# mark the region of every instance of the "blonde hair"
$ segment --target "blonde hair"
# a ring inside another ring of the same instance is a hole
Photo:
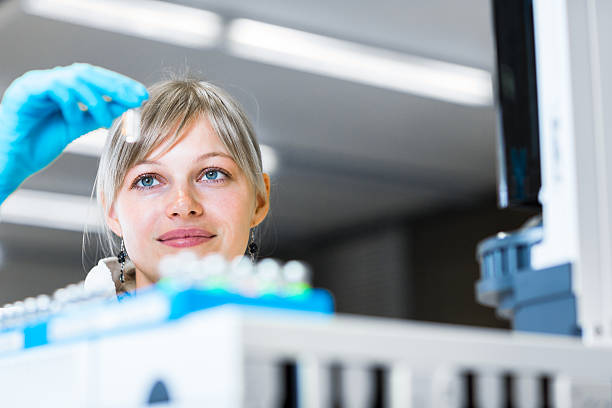
[[[96,194],[103,215],[108,213],[115,200],[129,169],[147,157],[150,153],[163,144],[166,146],[164,152],[170,149],[183,135],[183,131],[188,129],[197,120],[203,117],[207,118],[221,141],[240,169],[244,172],[255,191],[256,196],[265,196],[266,191],[262,170],[261,151],[252,125],[239,104],[226,92],[213,84],[193,79],[180,79],[159,82],[149,88],[149,100],[143,104],[141,115],[140,138],[134,143],[127,143],[121,131],[122,118],[117,119],[111,128],[100,161],[96,181]],[[106,251],[112,256],[116,251],[117,243],[113,233],[103,221]]]

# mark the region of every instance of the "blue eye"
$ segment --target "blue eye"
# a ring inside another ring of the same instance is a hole
[[[154,176],[150,175],[144,175],[138,179],[137,184],[136,182],[136,187],[143,188],[149,188],[159,184],[159,182]]]
[[[220,174],[221,173],[217,170],[210,170],[206,172],[205,173],[204,175],[206,179],[211,180],[215,180],[219,178]]]
[[[201,172],[198,180],[205,183],[210,184],[224,183],[231,178],[231,175],[222,169],[210,167],[205,169]]]
[[[202,182],[202,183],[210,185],[217,184],[224,184],[227,180],[231,178],[231,175],[222,169],[213,167],[209,167],[202,170],[198,177],[198,182]]]

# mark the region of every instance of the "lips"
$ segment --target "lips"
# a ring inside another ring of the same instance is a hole
[[[174,247],[189,247],[201,244],[202,243],[207,242],[216,236],[216,235],[202,229],[194,228],[185,228],[183,229],[177,229],[169,231],[159,236],[157,239],[162,244]]]

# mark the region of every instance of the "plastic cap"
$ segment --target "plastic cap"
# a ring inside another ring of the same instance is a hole
[[[291,283],[310,283],[310,272],[308,267],[303,263],[295,260],[291,260],[284,265],[283,272],[283,276],[286,282]]]

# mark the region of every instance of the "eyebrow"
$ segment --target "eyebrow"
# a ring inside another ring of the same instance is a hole
[[[193,162],[198,162],[211,157],[218,157],[218,156],[227,158],[232,160],[233,162],[233,158],[229,155],[225,153],[221,152],[208,152],[210,153],[205,153],[199,156],[195,159],[194,158]],[[156,165],[160,165],[160,163],[156,161],[150,160],[144,160],[134,164],[137,165],[147,164]]]

